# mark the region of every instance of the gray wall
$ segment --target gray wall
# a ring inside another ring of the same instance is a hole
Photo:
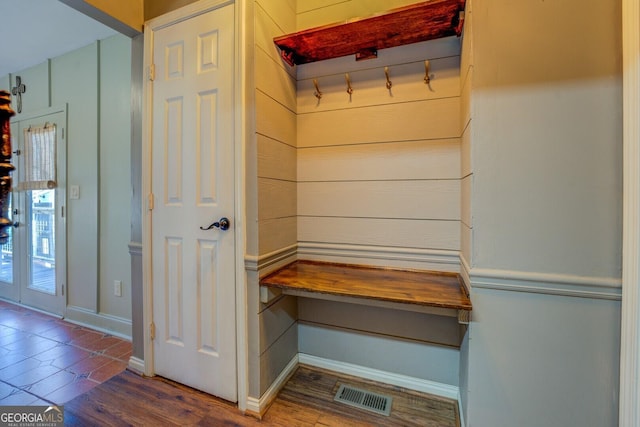
[[[467,426],[617,426],[620,302],[622,193],[622,126],[620,6],[617,2],[517,2],[517,7],[509,0],[469,1],[462,62],[467,77],[463,86],[463,128],[462,159],[467,191],[463,190],[462,258],[466,276],[472,287],[473,317],[461,354],[461,385]]]
[[[52,106],[68,105],[67,150],[67,184],[80,186],[80,199],[67,201],[67,305],[65,318],[127,337],[131,336],[131,271],[128,247],[130,236],[130,168],[131,40],[125,36],[117,35],[12,74],[21,76],[28,88],[23,101],[23,115]],[[114,295],[113,280],[122,280],[123,294],[120,298]],[[4,77],[0,81],[8,83],[9,79]]]

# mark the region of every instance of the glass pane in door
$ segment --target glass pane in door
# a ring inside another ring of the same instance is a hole
[[[9,240],[4,244],[0,246],[0,281],[7,283],[13,283],[13,227],[8,227],[7,231],[9,235]],[[12,195],[10,192],[8,197],[9,207],[8,212],[13,212],[12,203]]]
[[[36,190],[30,191],[31,195],[31,205],[29,209],[31,216],[30,239],[31,237],[30,260],[31,279],[28,288],[54,295],[56,294],[55,278],[55,190],[51,189],[45,190]]]

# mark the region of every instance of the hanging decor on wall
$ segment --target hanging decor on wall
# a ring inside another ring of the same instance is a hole
[[[11,108],[11,93],[0,89],[0,188],[0,245],[6,243],[10,237],[6,227],[12,226],[12,222],[9,218],[9,198],[12,188],[12,179],[10,174],[15,168],[11,163],[12,152],[10,126],[10,118],[16,114]]]
[[[17,103],[17,112],[20,113],[22,112],[22,94],[26,92],[26,85],[22,83],[21,77],[20,76],[16,76],[15,78],[15,82],[16,86],[12,88],[12,94],[16,97]]]

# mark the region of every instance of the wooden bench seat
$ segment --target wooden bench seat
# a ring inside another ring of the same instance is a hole
[[[261,287],[278,289],[287,294],[313,298],[343,300],[352,300],[357,303],[391,307],[417,311],[423,311],[446,315],[457,315],[459,323],[468,323],[469,313],[472,309],[470,298],[457,273],[389,269],[374,267],[298,260],[272,273],[260,280]],[[421,308],[431,308],[436,310],[425,310]]]

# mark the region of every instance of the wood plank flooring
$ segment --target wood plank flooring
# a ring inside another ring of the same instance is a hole
[[[144,378],[127,371],[65,404],[65,425],[137,426],[144,425],[181,426],[185,425],[266,426],[427,426],[458,427],[457,403],[450,400],[401,389],[310,367],[300,366],[260,421],[251,417],[242,415],[234,405],[206,394],[161,378]],[[389,417],[373,414],[334,402],[333,396],[342,382],[357,387],[393,396],[392,412]]]

